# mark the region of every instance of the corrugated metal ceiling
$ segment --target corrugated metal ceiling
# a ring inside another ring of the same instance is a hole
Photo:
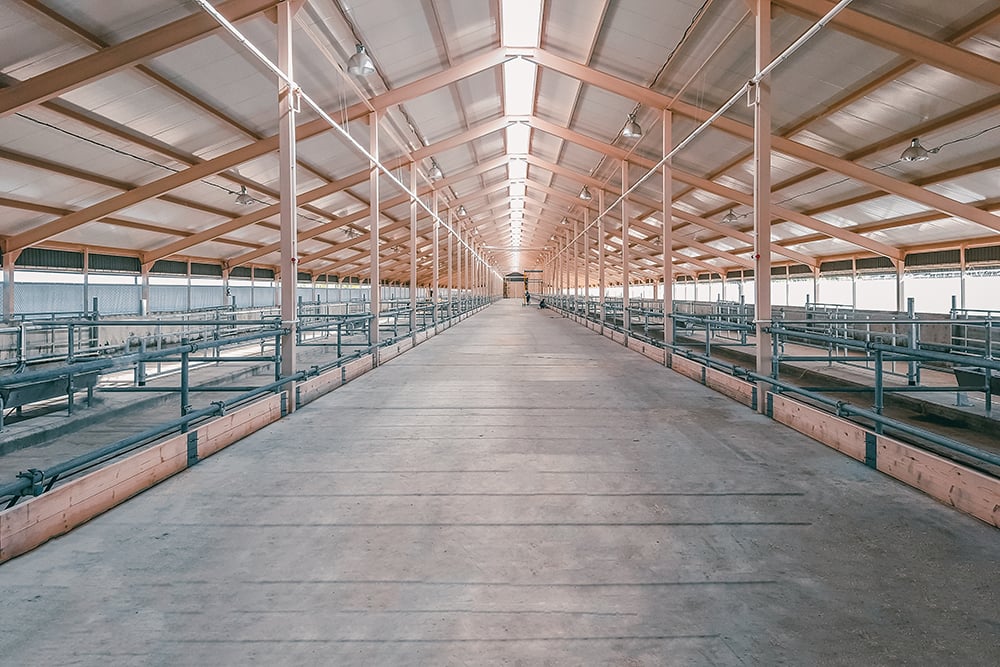
[[[10,98],[24,93],[27,103],[0,107],[0,243],[15,254],[25,233],[196,164],[254,144],[277,133],[276,82],[234,39],[216,30],[148,57],[123,58],[102,74],[73,83],[78,60],[137,37],[163,34],[167,25],[201,13],[195,3],[167,0],[123,4],[92,0],[0,1],[0,65]],[[844,31],[836,20],[776,71],[772,81],[774,133],[954,201],[995,211],[1000,201],[1000,75],[970,54],[1000,60],[1000,10],[992,0],[856,0],[851,7],[871,32]],[[563,218],[583,220],[583,203],[575,197],[585,183],[595,190],[589,219],[595,217],[598,184],[605,183],[607,205],[621,189],[620,149],[645,165],[661,158],[660,108],[640,103],[626,81],[678,100],[670,129],[676,141],[692,130],[691,106],[711,112],[753,75],[753,17],[745,0],[544,0],[540,49],[583,66],[580,72],[540,66],[532,113],[554,130],[531,129],[530,154],[558,171],[532,164],[527,173],[527,203],[521,245],[534,251],[495,253],[501,274],[543,262],[555,250],[551,237]],[[507,152],[502,124],[480,131],[504,116],[503,79],[499,63],[439,85],[419,83],[501,48],[501,0],[304,0],[294,31],[297,82],[363,145],[369,140],[366,119],[345,117],[354,105],[411,84],[419,88],[384,108],[380,153],[385,161],[419,152],[418,168],[426,175],[432,156],[448,179],[437,187],[443,210],[465,204],[481,244],[508,248],[512,241],[505,166],[478,171],[478,166]],[[62,249],[92,248],[144,258],[194,232],[203,232],[277,201],[279,162],[273,149],[143,200],[27,243]],[[994,236],[999,228],[963,220],[960,210],[905,191],[891,192],[777,149],[772,157],[773,202],[902,250],[952,247]],[[299,141],[299,193],[361,173],[354,185],[300,204],[301,255],[325,255],[299,267],[305,273],[350,259],[363,277],[367,258],[356,261],[343,227],[312,236],[309,231],[367,207],[367,159],[328,131]],[[674,207],[717,223],[731,207],[740,217],[751,211],[734,194],[752,192],[751,140],[713,127],[673,160],[676,170],[717,183],[712,192],[673,182]],[[177,248],[168,258],[230,262],[278,240],[276,214]],[[772,237],[817,259],[872,254],[849,238],[830,238],[794,222],[775,225]],[[812,0],[779,0],[774,7],[772,52],[794,41],[814,21]],[[936,40],[954,65],[942,66],[937,53],[909,54],[880,35],[880,29],[897,27]],[[267,56],[276,59],[276,25],[262,12],[238,22],[239,29]],[[366,45],[378,68],[378,74],[359,81],[342,71],[357,39]],[[747,251],[745,243],[686,222],[678,228],[717,249]],[[912,136],[941,151],[925,162],[897,161]],[[70,80],[55,96],[45,92],[37,77],[61,70]],[[633,108],[645,134],[637,141],[620,135]],[[659,177],[641,186],[639,200],[659,204]],[[398,247],[409,236],[403,223],[382,238],[387,247]],[[752,126],[752,110],[741,102],[725,118]],[[690,252],[724,268],[736,268],[727,257],[714,259],[700,246]],[[406,202],[387,209],[390,221],[408,219]],[[248,208],[233,202],[242,185],[257,202]],[[252,258],[254,263],[275,266],[279,255],[271,250]],[[635,266],[648,269],[647,246],[640,245]],[[219,9],[252,5],[254,0],[230,0]],[[452,146],[451,139],[468,131],[477,136]],[[753,218],[742,216],[734,228],[747,231]],[[427,229],[421,229],[420,253],[427,251]],[[350,226],[363,231],[368,223],[360,216]],[[385,183],[383,201],[399,195]],[[606,147],[582,146],[581,135]],[[405,267],[388,277],[405,280]],[[407,182],[407,167],[394,172]],[[632,168],[633,182],[645,169]]]

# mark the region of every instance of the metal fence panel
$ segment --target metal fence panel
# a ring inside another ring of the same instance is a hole
[[[187,303],[188,297],[187,286],[183,285],[150,285],[149,312],[174,312],[187,310]]]
[[[14,314],[79,312],[84,309],[84,290],[82,284],[42,283],[36,283],[14,282]]]
[[[103,315],[138,315],[140,311],[141,287],[137,285],[115,284],[91,284],[88,290],[88,294],[91,299],[98,298],[98,312]]]
[[[204,285],[195,285],[191,287],[191,309],[201,309],[218,307],[224,305],[223,301],[224,295],[221,282],[218,286]]]

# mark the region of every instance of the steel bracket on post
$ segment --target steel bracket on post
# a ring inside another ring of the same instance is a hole
[[[44,475],[42,470],[32,468],[26,471],[23,471],[17,474],[17,478],[21,479],[25,479],[29,481],[31,485],[27,492],[21,495],[31,495],[36,497],[40,495],[44,492],[43,485],[43,481]]]

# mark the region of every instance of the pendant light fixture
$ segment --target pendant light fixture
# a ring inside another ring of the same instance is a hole
[[[732,208],[730,208],[727,214],[722,218],[722,223],[731,225],[734,224],[738,221],[740,216],[737,216],[734,212]]]
[[[443,178],[444,176],[442,171],[434,158],[431,158],[431,167],[428,173],[429,178],[433,181],[439,180]]]
[[[367,53],[365,47],[360,43],[356,43],[356,53],[351,56],[348,62],[348,72],[353,75],[359,77],[367,77],[375,72],[375,67],[373,61]]]
[[[913,138],[910,145],[904,150],[900,156],[900,160],[909,162],[922,161],[928,160],[932,154],[936,154],[941,148],[929,149],[924,148],[920,143],[919,138]]]
[[[467,215],[467,211],[464,205],[460,205],[457,210],[457,214],[460,216],[465,216]]]
[[[592,200],[592,196],[586,184],[582,189],[579,195],[579,198],[584,201],[588,201]]]
[[[244,205],[249,205],[254,204],[255,200],[247,194],[246,186],[241,186],[241,191],[237,195],[235,200],[237,204]]]
[[[622,136],[626,138],[641,138],[643,133],[641,127],[636,120],[636,115],[634,112],[629,114],[627,122],[622,132]]]

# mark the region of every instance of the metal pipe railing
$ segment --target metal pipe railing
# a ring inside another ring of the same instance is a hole
[[[104,460],[126,452],[175,430],[185,431],[194,422],[208,417],[224,415],[228,408],[244,403],[264,393],[271,393],[289,383],[303,379],[309,375],[302,371],[295,374],[253,389],[230,399],[214,402],[208,407],[196,410],[190,410],[178,417],[108,445],[41,470],[32,468],[17,475],[17,481],[0,486],[0,498],[10,498],[6,507],[11,507],[22,497],[29,495],[36,496],[50,489],[57,480],[64,476],[81,472]]]
[[[863,408],[842,400],[826,396],[808,387],[802,387],[780,379],[775,375],[765,375],[693,351],[673,343],[641,337],[613,323],[604,323],[606,327],[643,339],[651,344],[661,346],[673,353],[750,381],[767,383],[781,392],[800,395],[833,410],[838,416],[868,420],[878,434],[887,429],[931,444],[981,463],[1000,469],[1000,455],[958,441],[880,414],[884,408],[883,397],[885,393],[952,391],[955,387],[884,387],[882,373],[876,372],[876,384],[874,388],[849,388],[845,391],[875,392],[876,400],[872,409]],[[975,359],[968,356],[895,346],[877,342],[856,342],[857,348],[868,352],[876,362],[876,371],[888,360],[907,360],[915,358],[980,366],[1000,371],[1000,361],[989,359]],[[798,330],[772,326],[765,329],[777,334],[789,332],[799,334]],[[826,337],[808,331],[809,337],[819,342],[826,342]],[[996,470],[984,469],[973,466],[987,474],[996,475]],[[831,386],[830,391],[843,392],[843,388]]]

